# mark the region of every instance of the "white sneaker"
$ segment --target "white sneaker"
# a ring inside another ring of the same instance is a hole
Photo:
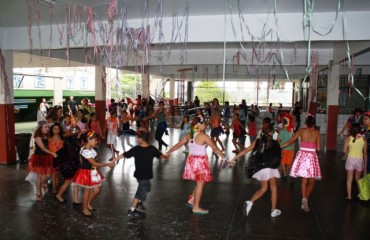
[[[271,213],[271,217],[276,217],[280,215],[281,215],[281,210],[277,209],[274,209]]]
[[[309,212],[310,210],[309,206],[308,205],[308,200],[306,198],[302,198],[302,202],[301,209],[305,211],[305,212]]]
[[[243,208],[243,212],[245,216],[248,216],[251,209],[253,205],[253,202],[249,201],[245,201],[244,204]]]

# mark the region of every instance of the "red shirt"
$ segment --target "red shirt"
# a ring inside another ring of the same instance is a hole
[[[256,122],[249,122],[248,124],[249,136],[257,136],[256,126]]]

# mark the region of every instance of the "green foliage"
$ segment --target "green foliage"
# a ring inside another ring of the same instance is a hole
[[[134,74],[121,74],[119,77],[119,82],[113,82],[111,86],[111,91],[113,99],[114,98],[121,98],[126,97],[135,98],[137,94],[136,93],[136,85],[142,84],[141,83],[141,79],[140,75]]]
[[[194,93],[194,98],[196,95],[200,99],[201,103],[207,102],[213,100],[211,99],[216,98],[219,100],[220,104],[223,104],[223,88],[217,86],[217,82],[209,81],[201,81],[203,82],[198,82],[195,88]],[[229,93],[225,92],[225,97],[224,101],[228,101],[229,97]]]

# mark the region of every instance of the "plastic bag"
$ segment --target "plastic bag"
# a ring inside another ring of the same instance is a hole
[[[37,175],[36,173],[32,172],[30,172],[25,179],[25,181],[29,181],[31,184],[36,185]]]
[[[358,196],[360,200],[365,201],[369,200],[370,198],[370,174],[368,174],[362,178],[358,180],[359,194]]]

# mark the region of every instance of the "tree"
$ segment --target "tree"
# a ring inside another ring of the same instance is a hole
[[[137,89],[137,85],[141,83],[141,79],[140,75],[136,74],[121,74],[119,77],[119,82],[117,83],[113,83],[111,89],[112,97],[115,98],[121,98],[126,97],[135,98],[137,93],[136,93],[135,89]]]
[[[217,86],[217,82],[209,81],[201,81],[203,82],[198,82],[198,83],[195,88],[194,95],[194,96],[198,96],[201,102],[206,102],[210,101],[214,98],[216,98],[219,100],[220,104],[222,104],[223,98],[223,88]],[[225,101],[228,101],[229,97],[229,93],[225,92]]]

